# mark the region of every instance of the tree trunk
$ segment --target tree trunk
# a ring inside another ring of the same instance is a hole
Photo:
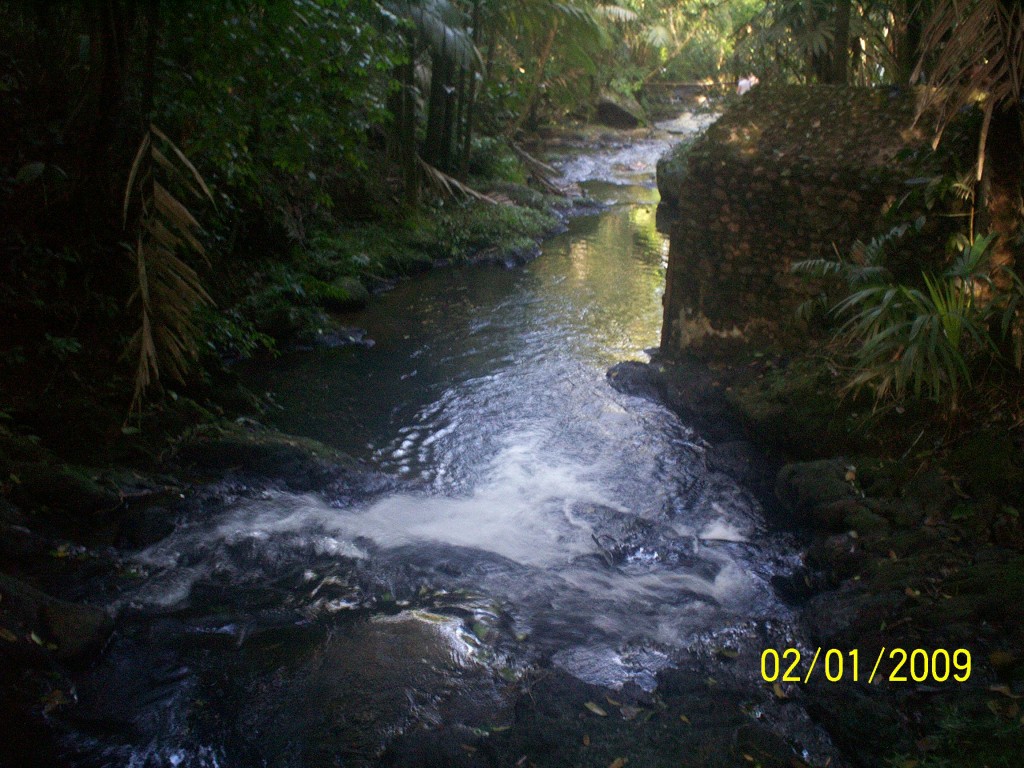
[[[849,75],[850,45],[850,28],[852,0],[836,0],[834,15],[834,37],[831,55],[831,70],[829,74],[829,83],[844,85],[848,83]]]
[[[450,85],[453,64],[443,44],[442,49],[433,53],[432,62],[426,133],[422,156],[426,162],[443,170],[447,168],[450,149],[449,133]]]
[[[991,262],[993,267],[1005,266],[1011,267],[1022,262],[1021,246],[1016,240],[1021,232],[1024,207],[1022,192],[1024,185],[1024,133],[1022,129],[1022,111],[1012,106],[1005,109],[996,109],[992,117],[986,143],[985,173],[982,182],[981,229],[997,233],[999,239],[993,248]]]
[[[917,2],[913,0],[905,0],[901,3],[902,9],[902,24],[898,20],[894,43],[894,51],[897,67],[895,80],[898,85],[904,86],[909,84],[920,54],[919,50],[923,31],[923,15]]]

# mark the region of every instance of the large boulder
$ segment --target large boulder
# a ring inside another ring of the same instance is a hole
[[[597,122],[614,128],[631,129],[647,123],[647,118],[643,108],[636,99],[629,95],[624,95],[608,91],[603,91],[597,100],[595,116]]]

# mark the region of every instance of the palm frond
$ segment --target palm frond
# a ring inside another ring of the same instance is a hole
[[[995,110],[1010,107],[1019,107],[1024,90],[1024,9],[1020,3],[1000,0],[940,0],[924,30],[921,43],[922,56],[912,76],[912,82],[916,82],[927,71],[930,87],[924,94],[918,108],[917,121],[929,110],[935,114],[934,142],[937,146],[945,130],[960,110],[979,101],[983,102],[983,125],[979,136],[977,178],[982,178],[988,128]],[[932,51],[939,51],[933,61],[930,55]]]
[[[186,205],[156,177],[162,170],[168,184],[180,187],[197,199],[213,202],[212,194],[201,175],[180,149],[156,126],[151,126],[140,143],[131,167],[126,185],[123,208],[124,227],[134,229],[134,243],[129,250],[135,265],[136,287],[128,302],[129,308],[138,314],[139,324],[124,353],[135,358],[134,392],[128,413],[139,413],[148,389],[159,380],[162,369],[175,379],[183,381],[198,353],[199,331],[192,316],[196,308],[214,304],[198,273],[183,257],[190,253],[208,264],[207,252],[198,237],[202,230],[198,221]],[[136,213],[133,220],[128,217],[134,206]]]
[[[490,204],[498,204],[497,200],[477,191],[417,157],[419,166],[429,187],[441,196],[450,198],[469,197]]]

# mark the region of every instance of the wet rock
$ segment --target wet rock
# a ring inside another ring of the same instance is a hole
[[[628,129],[637,127],[646,123],[647,119],[643,107],[631,96],[614,93],[610,91],[604,91],[598,98],[595,115],[597,122],[610,127]]]
[[[681,191],[686,180],[688,171],[687,162],[687,152],[691,142],[684,142],[675,146],[667,153],[658,159],[656,166],[656,183],[663,202],[673,204],[679,199]]]
[[[171,512],[162,506],[129,510],[121,524],[119,540],[122,545],[132,548],[143,548],[159,542],[174,531],[175,526]]]
[[[58,658],[69,660],[77,659],[100,648],[110,634],[113,624],[111,619],[101,608],[58,600],[12,577],[0,573],[0,595],[3,599],[3,610],[11,614],[24,625],[26,632],[36,632],[41,639],[53,643]]]
[[[620,363],[608,370],[607,378],[611,386],[622,392],[660,402],[680,416],[684,422],[695,427],[705,439],[713,443],[741,441],[746,437],[742,426],[733,414],[733,410],[723,395],[721,387],[714,374],[705,364],[695,358],[685,357],[670,363],[660,360],[648,364],[632,361]]]
[[[276,432],[248,419],[224,426],[194,435],[177,449],[175,459],[178,464],[209,477],[232,473],[243,476],[257,483],[278,482],[295,491],[328,490],[361,492],[367,493],[383,489],[387,484],[382,477],[374,473],[359,461],[317,441]]]
[[[749,441],[730,441],[711,445],[706,452],[707,466],[709,470],[720,472],[740,482],[745,482],[753,478],[763,461],[763,457],[759,455],[755,447]]]

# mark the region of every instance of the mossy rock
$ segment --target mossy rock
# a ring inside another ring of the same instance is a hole
[[[1020,499],[1024,494],[1024,453],[1015,444],[1012,436],[1004,430],[994,429],[984,429],[964,439],[950,455],[949,463],[955,473],[959,475],[968,492],[979,493],[991,493],[1006,499]]]
[[[1021,607],[1024,603],[1024,555],[997,548],[979,553],[978,561],[946,581],[945,589],[959,595],[971,595],[976,599],[978,615],[989,620],[1010,621],[1019,626],[1022,622]]]
[[[365,307],[370,298],[370,293],[358,278],[350,276],[341,276],[330,282],[311,279],[307,282],[307,290],[317,304],[331,311],[342,312],[356,311]]]
[[[780,449],[788,455],[797,458],[809,458],[820,457],[824,442],[830,444],[840,451],[852,447],[854,442],[840,424],[834,382],[825,368],[813,361],[800,361],[783,368],[769,370],[760,378],[726,392],[728,400],[740,415],[750,433],[765,444]]]
[[[858,492],[846,478],[848,470],[846,462],[841,459],[828,459],[816,461],[788,464],[779,471],[776,482],[775,492],[780,501],[795,513],[798,521],[803,523],[814,522],[814,509],[843,500],[858,499]]]
[[[855,531],[862,536],[881,536],[887,534],[890,528],[888,520],[880,515],[870,511],[866,507],[855,511],[847,517],[846,522],[849,528]]]
[[[688,151],[692,142],[682,142],[671,149],[658,159],[656,166],[656,182],[662,201],[672,204],[678,201],[688,173]]]
[[[12,477],[10,495],[13,502],[26,510],[44,508],[68,513],[74,516],[87,516],[114,511],[122,504],[118,493],[101,485],[84,470],[67,465],[40,463],[21,463],[9,466],[9,473]]]
[[[245,421],[202,431],[191,436],[176,448],[174,458],[177,463],[207,477],[233,473],[264,482],[282,482],[293,491],[321,490],[330,487],[375,487],[380,485],[379,479],[358,460],[315,440],[281,433],[249,421]]]
[[[632,96],[605,90],[600,94],[595,107],[595,117],[597,122],[610,127],[628,129],[647,124],[647,117],[643,108],[637,100]]]

